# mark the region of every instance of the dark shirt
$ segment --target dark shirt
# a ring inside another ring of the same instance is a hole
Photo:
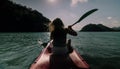
[[[65,28],[66,29],[59,30],[55,30],[52,32],[51,33],[51,39],[53,39],[53,46],[60,47],[65,47],[66,45],[67,34],[72,34],[70,35],[76,36],[78,34],[76,32],[71,29]]]

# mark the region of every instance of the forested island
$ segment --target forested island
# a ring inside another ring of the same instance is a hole
[[[79,31],[84,32],[119,32],[120,31],[120,27],[116,27],[110,28],[102,24],[89,24],[85,26]]]
[[[23,6],[19,4],[13,3],[12,1],[8,0],[0,0],[0,32],[44,32],[48,31],[48,24],[50,21],[50,20],[42,15],[42,13],[41,13],[36,10],[32,10],[32,9],[25,6]]]

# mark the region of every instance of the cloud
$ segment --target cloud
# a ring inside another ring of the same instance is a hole
[[[78,3],[85,3],[89,1],[87,0],[70,0],[72,1],[71,6],[73,7],[77,6]]]
[[[107,17],[108,20],[111,20],[113,18],[111,17]]]

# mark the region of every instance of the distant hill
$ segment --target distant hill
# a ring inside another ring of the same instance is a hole
[[[32,10],[31,8],[27,8],[26,6],[22,6],[18,4],[16,4],[8,0],[0,0],[0,32],[43,32],[47,31],[48,27],[48,23],[51,21],[49,19],[45,17],[40,13],[36,10]]]
[[[112,28],[110,28],[101,24],[89,24],[85,26],[79,31],[83,31],[94,32],[99,32],[112,31],[119,31]]]
[[[120,31],[120,27],[113,27],[112,29],[119,31]]]

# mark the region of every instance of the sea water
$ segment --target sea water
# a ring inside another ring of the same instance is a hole
[[[91,69],[120,69],[120,32],[78,32],[78,36],[72,36],[68,35],[68,39],[72,39],[72,45],[80,54],[86,61],[89,65],[90,65]],[[36,58],[39,54],[43,48],[38,42],[38,40],[41,40],[41,42],[48,42],[49,40],[50,33],[48,32],[41,33],[39,32],[35,32],[23,33],[17,32],[19,33],[0,33],[0,69],[29,69],[30,65]]]

